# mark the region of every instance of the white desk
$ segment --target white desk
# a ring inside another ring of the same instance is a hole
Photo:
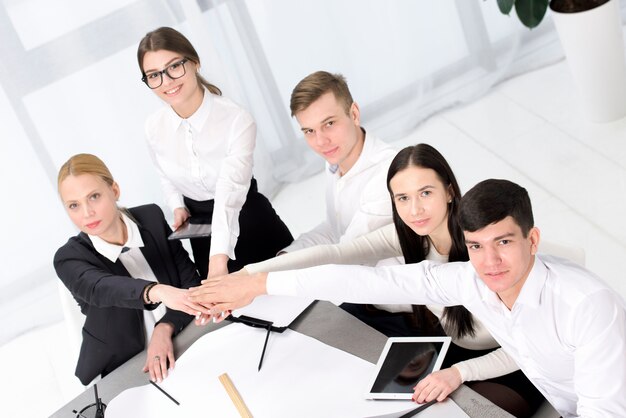
[[[317,339],[329,345],[345,351],[372,363],[376,362],[386,341],[386,337],[330,303],[326,302],[316,302],[290,327],[301,333]],[[140,353],[100,381],[98,385],[99,394],[105,404],[127,388],[145,385],[147,381],[146,374],[141,372],[146,353]],[[471,417],[479,417],[508,418],[513,417],[467,387],[462,385],[452,396],[456,403]],[[196,340],[203,335],[230,323],[226,322],[222,324],[210,324],[205,327],[197,327],[191,324],[174,339],[175,354],[179,356]],[[74,417],[72,409],[80,409],[93,401],[93,390],[90,388],[50,416],[65,418]]]

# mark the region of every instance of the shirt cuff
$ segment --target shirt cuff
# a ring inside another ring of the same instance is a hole
[[[472,376],[471,367],[468,366],[466,361],[464,361],[452,365],[451,367],[455,367],[459,372],[461,376],[461,380],[463,384],[465,382],[467,381],[476,380],[472,378]]]
[[[236,245],[238,237],[229,233],[222,237],[218,237],[212,233],[211,240],[210,256],[217,254],[225,254],[232,260],[236,260],[235,256],[234,249]]]
[[[168,198],[167,203],[172,212],[177,208],[186,207],[184,203],[182,195],[177,194]]]
[[[293,272],[286,271],[282,272],[273,272],[268,274],[266,284],[266,290],[268,295],[298,296],[297,291],[297,282]]]

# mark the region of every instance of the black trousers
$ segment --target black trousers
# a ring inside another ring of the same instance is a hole
[[[228,261],[228,271],[233,272],[239,270],[248,264],[265,260],[274,257],[278,251],[287,246],[293,241],[293,237],[287,227],[277,214],[268,199],[258,192],[256,180],[253,178],[244,204],[239,215],[239,223],[240,233],[234,250],[236,259]],[[195,264],[202,278],[206,278],[208,274],[208,264],[211,241],[210,237],[190,239]],[[184,202],[192,217],[206,219],[209,223],[212,218],[214,205],[214,201],[196,201],[184,196]]]

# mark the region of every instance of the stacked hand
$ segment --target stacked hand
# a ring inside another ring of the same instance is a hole
[[[150,299],[154,302],[162,302],[168,308],[184,312],[190,315],[197,315],[199,312],[207,310],[202,305],[191,301],[188,297],[189,295],[189,289],[182,289],[167,285],[159,284],[150,289]]]
[[[248,276],[241,273],[237,273],[228,275],[213,277],[207,279],[202,282],[201,286],[190,289],[189,300],[204,307],[201,315],[196,316],[196,325],[204,325],[210,318],[216,322],[220,322],[226,318],[234,309],[247,305],[258,295],[265,293],[265,275],[261,274],[253,276]]]

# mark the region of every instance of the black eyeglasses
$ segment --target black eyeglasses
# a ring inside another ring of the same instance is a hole
[[[157,88],[161,86],[163,82],[163,74],[165,74],[171,79],[177,79],[183,77],[186,73],[184,64],[188,61],[188,58],[185,58],[181,60],[171,64],[161,71],[157,71],[146,74],[141,79],[149,88],[153,89]]]

